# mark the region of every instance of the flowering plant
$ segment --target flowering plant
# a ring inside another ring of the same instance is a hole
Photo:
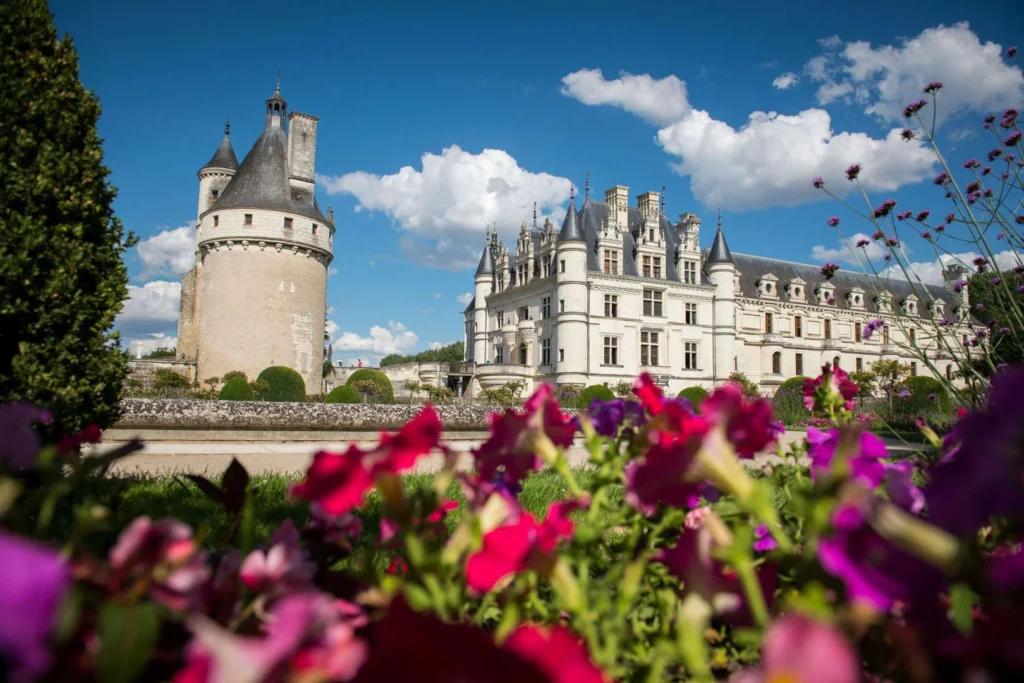
[[[575,419],[561,411],[550,388],[542,385],[519,409],[492,415],[490,437],[474,451],[475,473],[456,472],[455,457],[440,444],[441,422],[431,406],[374,448],[318,453],[290,495],[309,512],[300,526],[285,521],[265,545],[256,545],[253,487],[243,467],[234,461],[219,482],[190,478],[234,520],[226,540],[217,546],[179,520],[139,517],[102,554],[84,542],[108,515],[92,501],[79,506],[74,534],[60,551],[11,531],[32,519],[43,532],[54,501],[71,492],[69,485],[129,451],[85,459],[39,443],[31,423],[46,416],[25,406],[3,407],[0,553],[0,613],[20,618],[0,620],[0,657],[15,681],[42,678],[201,681],[658,681],[698,679],[855,681],[866,675],[904,680],[953,679],[980,666],[999,676],[1024,670],[1018,651],[1024,593],[1017,533],[1024,518],[1024,414],[1015,395],[1024,381],[1024,368],[997,374],[985,408],[966,413],[943,443],[922,423],[944,458],[922,470],[914,460],[893,461],[883,442],[854,418],[848,398],[857,390],[839,370],[808,381],[804,394],[819,420],[804,440],[783,451],[768,400],[748,397],[731,382],[713,391],[695,415],[686,401],[665,398],[648,375],[636,380],[634,400],[596,401]],[[525,478],[547,467],[562,481],[564,494],[541,515],[530,514],[516,495]],[[445,454],[445,464],[429,488],[407,489],[401,475],[431,451]],[[569,466],[566,453],[576,439],[588,455],[587,478]],[[361,513],[370,494],[384,500],[384,516],[371,527]],[[462,487],[461,502],[444,497],[452,481]],[[357,540],[368,537],[376,557],[356,550]]]

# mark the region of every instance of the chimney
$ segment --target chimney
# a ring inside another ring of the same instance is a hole
[[[628,218],[628,186],[617,185],[605,191],[605,201],[614,213],[620,229],[625,230],[629,229]]]
[[[646,220],[650,220],[657,221],[659,217],[659,209],[660,193],[655,191],[647,191],[637,196],[637,205],[639,208],[641,216]]]
[[[959,263],[951,263],[943,269],[943,277],[945,286],[954,296],[959,303],[959,307],[962,313],[966,313],[969,309],[968,286],[964,284],[958,287],[957,283],[961,281],[965,283],[969,280],[968,269],[963,265]]]

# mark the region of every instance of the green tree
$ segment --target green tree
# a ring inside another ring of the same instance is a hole
[[[898,388],[910,374],[911,368],[908,364],[903,364],[896,360],[887,360],[883,359],[874,362],[869,368],[876,378],[878,387],[887,397],[889,418],[892,419],[893,413],[893,400]]]
[[[176,348],[168,348],[160,347],[142,356],[143,359],[154,359],[173,358],[176,354]]]
[[[850,373],[850,378],[860,389],[859,398],[865,398],[872,396],[875,392],[877,380],[875,373],[870,370],[858,370]]]
[[[424,362],[450,364],[463,362],[465,352],[464,343],[460,341],[449,344],[438,349],[431,349],[412,355],[389,354],[381,359],[380,368],[410,362]]]
[[[5,0],[0,3],[0,79],[4,94],[0,101],[0,260],[0,401],[21,400],[48,407],[54,413],[53,433],[75,432],[91,422],[105,428],[117,420],[120,394],[128,372],[128,354],[120,347],[120,335],[111,329],[127,295],[128,275],[121,255],[136,242],[132,233],[125,233],[111,206],[117,191],[110,185],[96,126],[100,113],[99,99],[79,82],[77,53],[69,36],[58,40],[45,0]]]
[[[1020,283],[1013,270],[1004,272],[994,272],[976,273],[970,278],[968,289],[972,308],[983,322],[995,321],[991,335],[991,342],[985,346],[991,359],[978,358],[974,363],[975,369],[984,376],[990,376],[995,366],[1002,363],[1017,364],[1024,362],[1024,337],[1020,334],[1024,326],[1024,304],[1015,289]],[[992,284],[998,276],[997,284]]]
[[[630,398],[633,396],[632,383],[626,381],[622,381],[615,384],[612,388],[612,390],[616,397],[621,398]]]
[[[753,398],[760,397],[761,393],[758,386],[744,374],[740,372],[734,372],[728,376],[728,381],[738,384],[746,396]]]

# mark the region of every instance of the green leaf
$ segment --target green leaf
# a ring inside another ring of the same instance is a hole
[[[255,526],[256,522],[255,499],[255,489],[250,488],[246,491],[241,517],[239,541],[239,548],[241,551],[242,557],[246,557],[253,549],[255,542]]]
[[[979,597],[966,584],[958,583],[953,585],[950,590],[950,606],[949,617],[956,628],[965,635],[971,635],[973,628],[973,610]]]
[[[99,620],[100,649],[99,676],[100,683],[130,683],[136,680],[146,667],[159,636],[160,622],[156,607],[151,603],[122,604],[106,603],[101,609]]]

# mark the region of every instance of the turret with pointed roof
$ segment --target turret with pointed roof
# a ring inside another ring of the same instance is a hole
[[[575,205],[574,186],[570,192],[570,205],[566,215],[558,237],[558,243],[569,242],[581,242],[585,241],[585,236],[579,222]]]
[[[212,158],[200,169],[200,173],[208,169],[220,169],[237,170],[239,164],[230,140],[230,119],[228,119],[225,126],[224,137],[221,142]]]
[[[719,210],[717,231],[706,261],[707,265],[718,264],[733,264],[734,262],[723,233],[721,219],[721,213]]]
[[[474,277],[488,276],[493,275],[495,271],[495,267],[492,250],[493,247],[492,240],[489,239],[483,251]]]

